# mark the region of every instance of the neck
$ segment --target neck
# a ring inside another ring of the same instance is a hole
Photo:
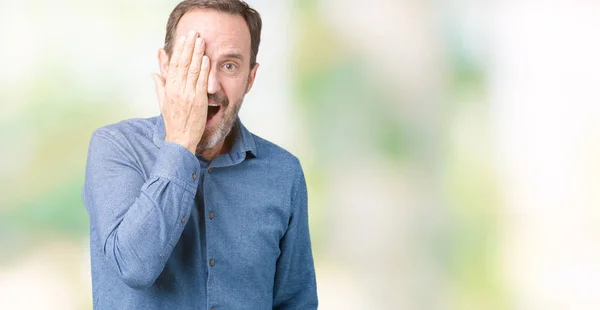
[[[235,128],[230,131],[230,132],[225,139],[224,139],[216,145],[214,147],[200,150],[198,148],[197,153],[201,154],[206,160],[211,161],[215,158],[221,155],[226,154],[231,150],[235,136]]]

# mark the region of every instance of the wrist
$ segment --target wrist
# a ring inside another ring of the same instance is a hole
[[[182,146],[187,149],[193,154],[195,154],[197,146],[197,143],[193,143],[188,140],[189,139],[174,138],[167,136],[165,138],[165,142],[168,142],[177,144]]]

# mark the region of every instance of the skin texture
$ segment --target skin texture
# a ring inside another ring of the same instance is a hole
[[[198,9],[186,13],[181,19],[177,27],[173,52],[170,59],[162,47],[157,54],[161,73],[153,76],[165,125],[166,133],[165,141],[180,144],[192,152],[202,154],[206,159],[210,160],[219,155],[227,153],[231,147],[232,137],[228,137],[244,98],[252,87],[258,66],[250,67],[251,42],[249,29],[243,17],[211,10]],[[220,111],[207,123],[208,103],[220,105]]]

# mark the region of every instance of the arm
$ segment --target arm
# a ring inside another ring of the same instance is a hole
[[[165,143],[158,153],[156,161],[148,179],[144,178],[135,160],[125,146],[119,133],[112,134],[100,129],[92,137],[89,149],[84,192],[84,201],[90,217],[92,240],[95,249],[127,285],[134,288],[145,288],[151,286],[162,271],[183,230],[193,206],[198,181],[192,177],[193,172],[199,175],[200,165],[196,157],[182,146],[172,143]]]
[[[307,191],[304,176],[301,169],[292,189],[291,212],[288,229],[280,242],[281,254],[277,261],[276,272],[274,286],[274,298],[273,309],[300,309],[304,310],[317,309],[318,303],[315,274],[309,232],[308,220]]]
[[[151,286],[162,271],[182,232],[193,205],[197,186],[196,176],[199,172],[200,167],[194,153],[204,131],[207,112],[207,81],[210,68],[209,59],[204,55],[205,44],[195,31],[186,36],[178,38],[167,68],[160,67],[164,75],[155,74],[154,79],[166,131],[165,142],[158,153],[154,166],[148,179],[144,179],[136,160],[119,132],[113,134],[102,130],[95,133],[90,143],[84,198],[90,216],[92,239],[99,243],[91,245],[96,247],[125,283],[134,288],[143,288]],[[165,52],[161,49],[162,60],[168,61]]]

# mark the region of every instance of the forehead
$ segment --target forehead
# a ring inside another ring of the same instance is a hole
[[[183,15],[178,24],[176,32],[176,38],[187,35],[192,30],[196,30],[206,42],[207,50],[237,50],[247,57],[250,55],[251,42],[249,29],[243,17],[239,15],[234,15],[214,10],[197,9],[188,12]]]

